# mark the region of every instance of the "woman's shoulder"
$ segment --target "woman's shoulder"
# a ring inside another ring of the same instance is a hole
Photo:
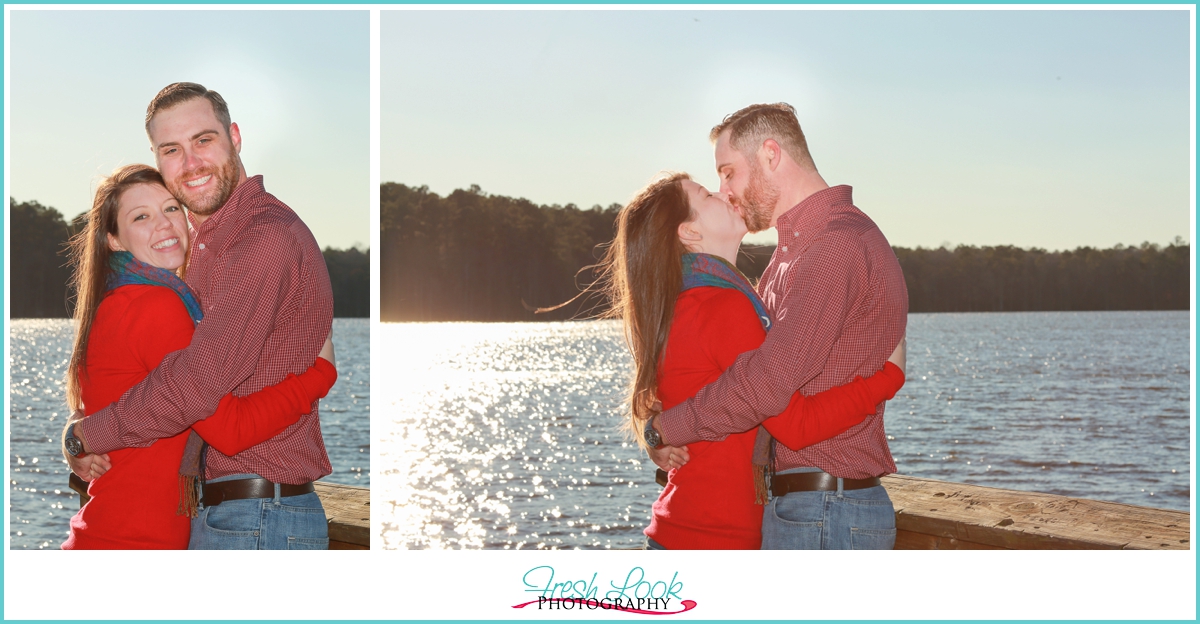
[[[757,318],[753,305],[747,295],[736,289],[711,286],[704,286],[687,290],[681,293],[676,304],[677,311],[681,309],[694,312],[698,316],[714,316],[745,315],[751,318]]]
[[[121,286],[107,293],[102,301],[101,306],[107,305],[111,307],[132,308],[144,308],[148,307],[158,309],[179,307],[186,315],[186,308],[178,295],[171,289],[163,286],[139,284],[130,284]]]
[[[176,321],[183,322],[190,328],[191,323],[186,307],[180,297],[172,289],[162,286],[153,285],[132,284],[118,287],[106,294],[97,311],[98,319],[101,315],[112,318],[120,318],[124,323],[150,321],[169,327]]]
[[[732,340],[738,344],[748,341],[761,340],[764,331],[751,302],[745,294],[735,289],[705,286],[685,290],[677,300],[673,323],[673,333],[690,336],[688,339],[706,343],[724,343]]]

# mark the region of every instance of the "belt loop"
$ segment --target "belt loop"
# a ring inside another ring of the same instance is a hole
[[[273,503],[277,505],[281,504],[281,483],[274,483],[274,498]]]
[[[843,478],[839,477],[837,479],[837,495],[839,498],[843,498],[844,486],[844,482]]]

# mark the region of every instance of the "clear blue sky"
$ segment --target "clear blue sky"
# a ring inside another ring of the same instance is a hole
[[[440,195],[475,183],[490,193],[586,207],[626,201],[660,169],[687,170],[705,184],[716,185],[707,131],[725,115],[751,103],[785,101],[796,106],[817,164],[828,183],[853,185],[857,205],[874,218],[894,245],[1003,244],[1054,249],[1190,239],[1189,14],[1185,11],[983,11],[809,10],[687,11],[383,11],[381,26],[381,180],[428,186]]]
[[[37,200],[71,217],[89,208],[97,179],[121,165],[140,162],[154,164],[143,125],[146,105],[161,88],[176,81],[198,82],[223,94],[243,135],[242,158],[250,175],[263,174],[267,189],[297,211],[322,245],[340,248],[369,243],[370,162],[369,124],[370,88],[369,12],[365,11],[12,11],[11,16],[11,151],[9,196],[19,201]]]

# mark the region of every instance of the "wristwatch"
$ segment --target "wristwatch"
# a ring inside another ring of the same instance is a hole
[[[82,440],[74,436],[74,431],[75,425],[73,424],[67,429],[64,441],[64,445],[68,453],[74,457],[79,458],[87,454],[84,450],[84,446]]]
[[[654,416],[647,420],[644,429],[644,438],[647,444],[651,448],[660,448],[663,444],[661,435],[653,426]]]

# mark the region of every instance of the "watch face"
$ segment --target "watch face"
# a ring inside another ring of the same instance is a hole
[[[78,456],[82,451],[82,443],[78,438],[72,437],[67,437],[65,441],[65,445],[68,452],[73,456]]]
[[[645,432],[645,437],[647,444],[651,447],[658,447],[661,443],[661,437],[658,431],[657,431],[651,426],[647,426]]]

